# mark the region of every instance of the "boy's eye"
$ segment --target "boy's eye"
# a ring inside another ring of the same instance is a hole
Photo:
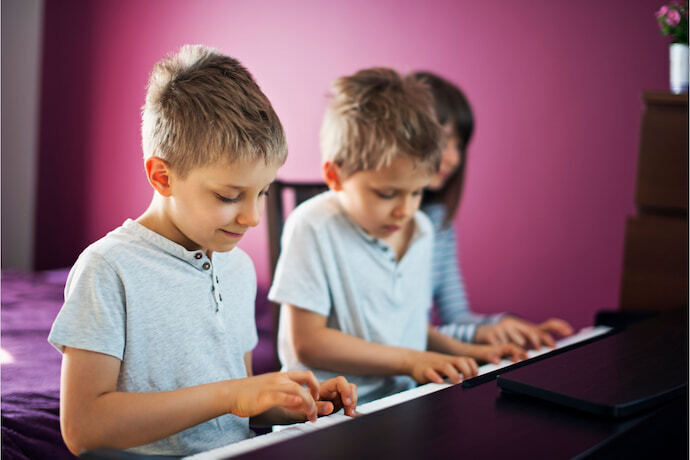
[[[374,193],[379,197],[383,199],[391,199],[395,197],[395,192],[387,192],[376,190],[374,190]]]
[[[423,191],[423,189],[418,189],[420,190],[416,190],[412,192],[413,197],[414,196],[418,196],[422,195]]]
[[[239,195],[236,197],[231,198],[216,193],[216,196],[221,202],[226,203],[235,203],[239,201],[240,197]]]

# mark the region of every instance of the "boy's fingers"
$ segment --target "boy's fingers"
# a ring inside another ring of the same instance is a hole
[[[513,362],[516,362],[527,358],[527,355],[523,348],[513,345],[512,345],[509,350],[509,354],[511,355]]]
[[[352,404],[348,406],[345,407],[346,414],[351,416],[355,416],[356,414],[356,408],[358,399],[357,392],[357,387],[355,384],[351,383]]]
[[[305,413],[309,420],[316,420],[318,410],[317,409],[316,401],[314,399],[306,388],[299,384],[294,382],[291,382],[284,385],[282,385],[279,391],[299,397],[301,401],[297,405],[296,403],[297,408],[293,407],[294,410],[299,410]]]
[[[301,397],[297,395],[284,392],[278,391],[276,392],[271,392],[266,399],[266,404],[271,407],[275,406],[288,407],[298,407],[302,405],[303,401]]]
[[[473,372],[472,376],[474,376],[478,375],[478,371],[479,371],[478,367],[479,367],[475,359],[469,359],[469,362]]]
[[[423,374],[425,378],[426,378],[430,381],[436,383],[443,383],[443,379],[440,376],[433,368],[429,367],[428,367],[424,370]]]
[[[454,364],[460,370],[464,378],[470,378],[473,376],[473,372],[471,364],[469,360],[463,359],[457,359]],[[453,380],[453,383],[458,383],[463,379],[459,378],[457,380]]]
[[[317,408],[317,412],[319,416],[326,415],[328,415],[334,412],[335,407],[333,403],[329,401],[318,401],[316,402]]]
[[[443,367],[442,371],[452,382],[456,384],[461,382],[461,377],[458,371],[452,363],[446,362]]]
[[[497,364],[500,362],[502,354],[500,353],[496,353],[492,351],[491,350],[487,356],[488,356],[487,362],[489,362],[493,364]]]
[[[294,370],[292,371],[287,371],[286,373],[290,379],[302,385],[306,385],[309,389],[314,400],[319,400],[319,385],[318,381],[314,375],[313,372],[304,370]]]
[[[341,376],[333,379],[333,383],[337,392],[340,396],[340,400],[341,400],[344,406],[348,406],[352,404],[353,398],[351,384],[343,377]]]

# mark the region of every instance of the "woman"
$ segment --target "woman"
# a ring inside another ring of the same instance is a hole
[[[471,108],[465,96],[459,88],[441,77],[428,72],[415,72],[414,77],[428,84],[434,97],[436,114],[444,130],[444,147],[441,165],[439,171],[432,180],[423,199],[422,208],[432,220],[435,230],[434,262],[433,269],[434,299],[441,322],[440,331],[461,341],[492,344],[513,343],[523,347],[539,348],[543,345],[554,346],[553,333],[566,337],[574,332],[572,328],[565,320],[550,319],[540,324],[535,324],[511,315],[482,315],[473,313],[470,308],[457,258],[457,241],[451,225],[459,207],[465,171],[467,148],[473,134],[474,120]]]

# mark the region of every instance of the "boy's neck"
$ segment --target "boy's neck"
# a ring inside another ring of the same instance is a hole
[[[352,223],[352,224],[357,226],[361,231],[372,237],[380,239],[389,245],[396,254],[396,260],[400,262],[409,248],[416,226],[416,219],[413,217],[407,222],[403,228],[387,237],[383,238],[376,237],[372,235],[365,229],[357,223],[355,219],[349,214],[346,208],[340,201],[340,196],[336,195],[341,209]]]
[[[392,248],[396,255],[396,260],[399,261],[403,258],[409,248],[415,230],[416,224],[414,217],[407,222],[404,228],[402,228],[388,237],[381,240],[385,241]]]
[[[179,245],[190,251],[201,249],[198,244],[194,243],[181,232],[170,218],[165,208],[164,198],[154,193],[154,197],[146,211],[137,218],[136,222],[150,230]],[[211,251],[204,250],[207,254],[211,259]]]

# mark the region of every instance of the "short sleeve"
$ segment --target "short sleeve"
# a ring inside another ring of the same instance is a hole
[[[325,257],[323,250],[324,245],[319,238],[328,238],[326,226],[322,225],[321,233],[309,223],[306,214],[293,211],[286,222],[281,240],[281,251],[274,276],[273,282],[268,296],[271,301],[278,303],[288,303],[304,309],[328,316],[331,308],[330,295],[326,276]]]
[[[126,321],[124,288],[120,278],[114,270],[100,254],[87,252],[82,254],[70,272],[65,289],[65,301],[53,324],[48,341],[62,353],[65,346],[108,354],[122,360],[124,355]]]

